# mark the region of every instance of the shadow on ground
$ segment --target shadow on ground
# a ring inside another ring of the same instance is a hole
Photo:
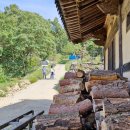
[[[39,100],[25,100],[27,99],[21,101],[21,102],[9,105],[2,108],[0,108],[0,125],[6,122],[11,120],[12,119],[17,117],[27,112],[27,111],[34,110],[35,114],[44,110],[45,112],[45,114],[47,114],[50,106],[52,102],[52,100],[45,99],[41,100],[43,99]]]

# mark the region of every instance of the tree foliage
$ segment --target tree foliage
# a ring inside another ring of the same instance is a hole
[[[17,5],[11,5],[8,7],[6,7],[4,12],[0,12],[0,41],[0,64],[1,62],[3,68],[5,68],[5,73],[11,76],[21,76],[26,74],[30,65],[32,58],[34,55],[41,58],[43,60],[44,60],[49,56],[61,51],[63,44],[67,41],[67,37],[64,30],[60,25],[58,22],[57,18],[54,19],[54,21],[47,20],[40,16],[38,14],[20,10]]]
[[[47,59],[48,57],[53,56],[57,54],[60,54],[67,55],[74,52],[77,53],[82,50],[82,46],[81,44],[75,45],[69,42],[65,31],[61,25],[59,23],[57,18],[56,17],[53,21],[51,20],[47,20],[40,16],[38,14],[20,10],[18,6],[16,5],[9,5],[11,6],[5,8],[4,12],[0,12],[0,61],[0,65],[1,71],[0,72],[3,76],[5,75],[13,77],[17,77],[26,75],[30,69],[34,68],[34,66],[39,65],[38,61]],[[89,42],[88,44],[87,42],[87,48],[88,52],[92,55],[92,51],[93,49],[98,50],[98,48],[97,48]]]

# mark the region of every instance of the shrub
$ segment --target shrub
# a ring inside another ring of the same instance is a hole
[[[0,97],[2,97],[6,96],[6,93],[2,90],[0,90]]]
[[[1,66],[0,67],[0,83],[6,82],[7,78],[6,75],[5,75],[3,70]]]

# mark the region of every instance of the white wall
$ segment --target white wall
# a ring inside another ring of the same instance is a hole
[[[105,52],[105,70],[108,70],[108,48]]]
[[[114,42],[115,46],[115,69],[119,68],[119,31],[118,31],[115,36]]]
[[[128,32],[126,28],[127,28],[126,25],[127,21],[127,17],[123,22],[122,26],[123,30],[123,34],[122,32],[123,36],[123,64],[130,62],[130,29]],[[125,74],[124,72],[124,76],[128,77],[130,81],[130,72],[126,72]]]

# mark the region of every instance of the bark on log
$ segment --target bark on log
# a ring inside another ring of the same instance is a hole
[[[72,72],[66,72],[64,78],[65,79],[75,79],[76,77],[76,73]]]
[[[104,100],[107,100],[113,104],[116,104],[125,102],[130,101],[130,98],[109,98],[105,99],[93,99],[93,108],[94,112],[100,111],[104,109],[103,108]]]
[[[59,83],[60,86],[64,86],[78,83],[79,83],[83,82],[77,79],[62,79],[64,80],[60,80]]]
[[[96,122],[97,130],[101,130],[101,122],[102,122],[104,118],[103,115],[103,111],[99,111],[95,113],[95,118]]]
[[[67,127],[55,126],[54,127],[50,127],[45,129],[46,130],[69,130],[69,128]]]
[[[129,113],[125,113],[119,114],[111,115],[105,118],[103,122],[102,121],[101,126],[102,130],[130,130],[130,113],[128,112]]]
[[[103,106],[102,99],[93,99],[93,111],[96,112],[103,110]]]
[[[54,95],[53,99],[53,103],[56,104],[61,104],[68,105],[72,105],[76,104],[79,100],[81,96],[80,91],[79,93],[75,92],[71,93],[70,91],[70,93],[62,94]]]
[[[70,112],[72,113],[57,114],[46,115],[42,115],[37,117],[37,121],[36,130],[43,130],[50,126],[53,126],[54,129],[56,127],[57,128],[59,122],[59,126],[64,127],[62,128],[66,128],[67,122],[69,123],[68,125],[72,122],[73,122],[74,119],[76,123],[77,122],[80,121],[79,112],[73,112],[75,113]]]
[[[129,96],[129,92],[128,85],[125,83],[124,85],[120,86],[120,84],[115,85],[115,87],[113,84],[105,85],[100,85],[96,87],[95,86],[93,87],[91,92],[90,95],[91,95],[93,99],[97,99],[110,98],[128,98]]]
[[[115,99],[115,102],[113,99],[113,102],[108,99],[104,100],[103,103],[103,113],[104,117],[105,117],[111,114],[115,114],[125,112],[130,112],[130,98],[128,99],[123,99],[125,100],[121,99]]]
[[[85,76],[85,72],[82,70],[77,69],[79,70],[76,72],[77,79],[78,78],[83,78]]]
[[[85,87],[87,92],[90,92],[93,86],[104,85],[110,84],[114,85],[114,86],[118,84],[118,85],[121,84],[119,85],[124,85],[125,81],[121,80],[114,80],[116,81],[110,80],[94,80],[86,82],[85,83]]]
[[[82,88],[81,87],[79,83],[75,83],[77,84],[68,85],[60,87],[59,92],[59,93],[63,94],[62,93],[74,92],[77,91],[81,91]]]
[[[70,112],[69,114],[69,112],[67,113],[53,114],[46,115],[42,115],[37,117],[37,122],[43,122],[45,126],[49,126],[48,125],[49,120],[51,122],[52,120],[53,124],[54,126],[55,121],[61,119],[69,119],[67,120],[72,119],[74,119],[79,117],[79,115],[80,117],[79,112],[73,112],[75,113]]]
[[[77,111],[81,113],[81,114],[86,112],[92,110],[92,104],[90,100],[86,99],[86,100],[80,102],[75,104],[76,105],[70,105],[72,106],[65,105],[51,104],[49,111],[49,114],[55,114],[66,113],[77,112]]]
[[[117,79],[117,74],[115,72],[102,70],[97,70],[93,71],[90,73],[89,80],[117,80],[118,78]]]

